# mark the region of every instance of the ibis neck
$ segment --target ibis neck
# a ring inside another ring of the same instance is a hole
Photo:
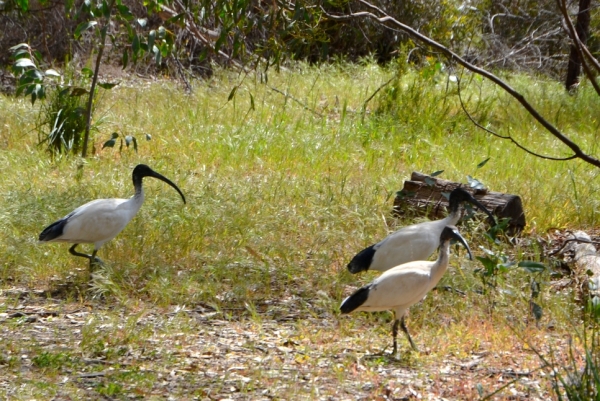
[[[457,206],[455,209],[450,211],[450,213],[444,220],[444,226],[452,225],[456,225],[460,219],[462,213],[461,212]]]
[[[132,199],[133,199],[134,203],[138,204],[138,210],[144,200],[144,193],[142,183],[142,178],[140,177],[134,176],[133,179],[133,183],[135,191],[135,193]]]
[[[133,196],[141,196],[143,200],[143,192],[142,183],[143,177],[134,174],[132,178],[135,191],[135,195]]]
[[[440,244],[438,257],[431,271],[431,279],[432,287],[436,285],[444,274],[448,266],[449,262],[449,251],[450,245],[449,241],[445,241]]]

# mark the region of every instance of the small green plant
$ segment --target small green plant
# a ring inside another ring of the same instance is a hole
[[[127,6],[120,0],[111,0],[100,2],[84,2],[78,10],[74,10],[75,2],[67,2],[65,9],[67,14],[83,21],[76,28],[73,35],[76,40],[83,40],[88,30],[92,32],[91,39],[97,53],[94,68],[84,67],[79,74],[85,79],[89,79],[85,87],[51,86],[57,93],[52,99],[52,104],[42,114],[41,120],[52,128],[44,141],[52,154],[69,152],[74,153],[81,151],[81,156],[86,158],[92,123],[92,114],[98,86],[104,89],[111,89],[119,83],[100,82],[98,75],[108,36],[115,42],[114,34],[108,35],[109,26],[125,26],[131,46],[124,46],[122,58],[123,68],[127,66],[130,59],[135,63],[146,54],[152,55],[153,60],[158,64],[173,51],[174,34],[163,27],[148,32],[146,40],[137,30],[147,28],[147,18],[136,19]],[[52,69],[42,70],[43,61],[40,53],[34,50],[25,42],[11,48],[13,63],[13,70],[18,78],[17,95],[23,94],[30,97],[33,105],[37,99],[45,99],[48,88],[46,77],[60,77],[59,73]],[[21,0],[17,3],[22,12],[29,11],[29,0]],[[73,99],[87,94],[86,99]],[[152,3],[151,7],[158,7],[158,4]],[[117,21],[115,25],[113,19]]]
[[[600,399],[600,348],[600,331],[598,330],[600,322],[600,304],[590,297],[585,310],[585,316],[581,332],[575,329],[576,337],[580,339],[583,350],[579,352],[575,347],[571,337],[568,348],[568,358],[566,363],[559,363],[546,357],[538,350],[534,349],[539,358],[552,370],[551,378],[553,390],[557,400],[582,401]]]
[[[118,132],[114,132],[111,134],[111,138],[104,142],[102,149],[109,148],[114,148],[117,142],[118,138],[120,143],[119,152],[122,153],[124,143],[127,148],[131,145],[136,153],[138,152],[138,142],[135,136],[129,135],[119,134]],[[144,134],[146,141],[151,141],[152,137],[149,133]]]
[[[99,384],[96,388],[96,391],[100,394],[104,396],[111,397],[118,395],[122,392],[123,388],[124,387],[120,384],[112,382],[108,382],[110,383],[103,383]]]
[[[44,369],[57,370],[70,363],[71,361],[71,357],[63,352],[54,353],[45,351],[33,357],[32,360],[33,365],[39,368]]]
[[[487,297],[489,306],[489,312],[492,313],[495,303],[495,296],[500,292],[510,295],[514,295],[510,290],[502,288],[501,285],[506,275],[515,268],[520,268],[532,275],[529,282],[530,294],[528,302],[530,312],[534,317],[537,323],[542,317],[542,307],[536,302],[540,294],[540,275],[547,270],[546,266],[540,262],[530,261],[524,261],[516,262],[501,249],[494,251],[480,245],[480,249],[484,252],[485,256],[476,256],[476,258],[483,266],[474,270],[481,280],[482,284],[482,294]],[[488,232],[489,240],[497,247],[499,247],[495,232],[491,236]],[[491,229],[498,230],[507,224],[508,219],[503,219],[500,224]]]
[[[46,101],[40,109],[39,120],[38,125],[40,129],[38,133],[39,145],[45,145],[46,149],[53,155],[71,153],[76,154],[81,151],[83,136],[86,124],[85,115],[85,99],[72,87],[61,88],[60,86],[51,91]]]
[[[48,68],[44,70],[43,65],[43,59],[40,52],[31,48],[27,43],[21,43],[10,48],[11,56],[13,60],[12,70],[17,78],[17,86],[16,95],[24,94],[26,96],[30,96],[32,105],[39,99],[44,99],[46,96],[46,91],[47,79],[51,79],[60,78],[60,74],[56,70]]]

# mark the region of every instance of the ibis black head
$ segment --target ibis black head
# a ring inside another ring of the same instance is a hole
[[[161,180],[174,188],[180,195],[184,203],[186,203],[185,197],[180,189],[171,181],[162,175],[158,173],[153,170],[148,166],[144,164],[138,164],[134,169],[132,175],[133,182],[137,192],[139,187],[141,189],[142,179],[145,177],[152,177]]]
[[[490,224],[494,225],[496,224],[495,219],[491,212],[471,195],[471,194],[462,188],[457,187],[450,193],[449,200],[449,207],[451,212],[456,212],[461,202],[467,202],[477,207],[482,211],[487,214],[490,220]]]
[[[443,230],[440,237],[440,245],[444,244],[445,242],[453,240],[457,240],[462,243],[462,244],[467,250],[470,258],[472,261],[472,254],[470,249],[466,241],[460,234],[458,230],[455,226],[446,226]]]

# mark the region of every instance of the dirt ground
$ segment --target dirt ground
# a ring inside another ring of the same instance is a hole
[[[6,307],[0,315],[0,393],[7,399],[52,399],[56,400],[101,399],[252,400],[312,399],[317,400],[452,400],[479,399],[505,386],[503,390],[489,399],[532,400],[553,399],[549,369],[537,369],[543,364],[533,351],[524,347],[511,353],[482,351],[475,354],[439,358],[413,355],[400,338],[400,352],[396,359],[388,354],[378,355],[369,350],[356,349],[352,336],[340,337],[338,318],[316,314],[298,314],[290,303],[275,306],[259,317],[234,318],[234,311],[218,311],[201,305],[194,308],[174,307],[168,311],[136,307],[119,310],[106,306],[100,301],[68,302],[39,293],[29,293],[11,289],[0,294],[0,304]]]

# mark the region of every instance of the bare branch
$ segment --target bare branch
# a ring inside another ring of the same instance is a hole
[[[269,85],[270,89],[294,101],[304,108],[306,110],[311,112],[317,116],[323,119],[323,115],[318,112],[317,111],[312,109],[299,100],[289,94]]]
[[[395,76],[391,78],[386,82],[377,88],[372,94],[372,95],[367,98],[363,104],[363,111],[367,110],[366,109],[366,107],[369,101],[373,99],[378,92],[393,81],[393,80],[397,78]]]
[[[500,139],[508,140],[516,146],[527,153],[540,158],[553,161],[563,161],[572,160],[578,157],[575,155],[563,158],[559,158],[555,157],[542,155],[532,151],[522,145],[510,135],[502,135],[488,128],[483,126],[472,117],[468,110],[467,110],[462,98],[460,84],[461,80],[457,77],[458,96],[462,110],[467,116],[474,125],[484,131]]]
[[[549,132],[574,152],[574,158],[579,158],[593,166],[600,167],[600,159],[592,156],[586,153],[574,142],[543,117],[525,98],[522,94],[518,92],[507,83],[492,73],[476,66],[468,62],[448,48],[388,15],[382,10],[363,0],[359,0],[361,4],[381,14],[383,16],[377,16],[371,12],[365,11],[357,12],[346,15],[332,15],[322,8],[322,12],[330,18],[337,20],[348,20],[364,18],[369,18],[374,20],[387,27],[390,24],[399,29],[405,32],[413,38],[441,52],[449,59],[461,65],[470,71],[488,79],[500,87],[511,96],[517,100],[529,113],[538,122]]]

